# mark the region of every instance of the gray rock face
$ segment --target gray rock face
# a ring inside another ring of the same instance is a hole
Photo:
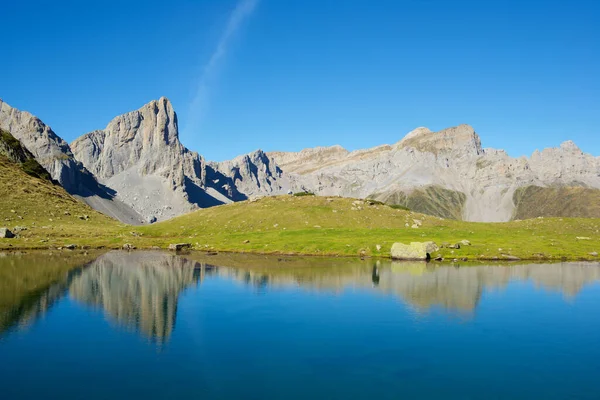
[[[379,146],[371,149],[348,152],[337,146],[330,148],[318,148],[297,153],[267,153],[282,169],[288,178],[320,195],[336,195],[361,198],[372,197],[379,200],[391,198],[398,193],[410,193],[415,190],[435,186],[462,193],[466,196],[462,219],[473,221],[507,221],[511,219],[515,208],[513,197],[516,188],[531,185],[543,186],[556,185],[583,185],[593,188],[600,188],[600,158],[583,153],[571,142],[566,142],[558,148],[535,152],[531,158],[511,158],[504,151],[482,148],[480,139],[471,126],[461,125],[434,133],[425,128],[417,128],[396,144]]]
[[[228,179],[228,184],[234,188],[239,193],[238,198],[231,197],[237,199],[243,197],[251,197],[284,194],[298,185],[293,181],[293,176],[289,176],[285,175],[279,166],[265,153],[261,149],[257,151],[237,157],[233,160],[217,163],[210,164],[214,170],[219,172]]]
[[[165,219],[191,210],[203,202],[193,194],[203,189],[205,182],[204,161],[197,153],[189,151],[179,142],[177,117],[170,102],[164,97],[156,101],[152,101],[138,110],[114,118],[104,130],[98,130],[84,135],[73,142],[71,146],[76,157],[98,178],[100,182],[116,191],[118,199],[131,207],[146,219],[154,216],[158,219]]]
[[[230,202],[234,199],[241,199],[239,193],[228,177],[221,174],[217,168],[208,166],[202,157],[183,146],[179,140],[177,116],[169,100],[164,98],[150,102],[138,110],[114,118],[105,129],[89,133],[75,140],[71,145],[76,158],[82,162],[101,182],[116,192],[117,198],[134,209],[148,221],[164,220],[201,207],[206,207]]]

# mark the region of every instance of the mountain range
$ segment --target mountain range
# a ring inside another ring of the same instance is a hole
[[[222,162],[212,162],[185,147],[179,140],[177,116],[169,100],[163,97],[136,110],[114,118],[105,128],[84,134],[69,144],[59,137],[50,127],[28,112],[17,110],[0,99],[0,128],[17,139],[54,180],[75,196],[100,212],[126,223],[141,224],[164,220],[197,209],[265,196],[308,191],[319,195],[372,199],[440,217],[472,221],[498,222],[544,216],[585,217],[600,217],[600,158],[583,152],[570,140],[557,147],[534,152],[530,157],[512,158],[502,150],[483,148],[480,137],[470,125],[462,125],[435,132],[418,127],[396,143],[351,152],[339,146],[310,148],[297,152],[265,152],[259,150]]]

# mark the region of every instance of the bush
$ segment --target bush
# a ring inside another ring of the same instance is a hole
[[[392,204],[388,206],[394,209],[397,209],[406,211],[410,211],[411,210],[407,207],[400,205]]]
[[[298,197],[309,196],[315,196],[315,194],[311,192],[297,192],[292,195]]]

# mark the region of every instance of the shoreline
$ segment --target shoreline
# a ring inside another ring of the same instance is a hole
[[[119,247],[76,245],[76,248],[70,248],[50,246],[46,247],[0,247],[0,253],[59,251],[66,254],[87,251],[113,251],[132,252],[153,251],[169,253],[176,255],[200,254],[207,257],[211,257],[220,255],[249,256],[280,257],[305,258],[330,258],[368,260],[381,260],[404,263],[413,262],[421,262],[429,264],[449,264],[447,265],[481,262],[502,263],[515,264],[521,262],[533,263],[538,262],[544,263],[577,262],[600,262],[600,257],[570,257],[566,256],[560,257],[522,257],[510,258],[488,257],[476,257],[444,258],[440,260],[432,259],[428,260],[394,259],[390,256],[382,255],[357,255],[330,253],[272,252],[220,250],[215,249],[207,250],[195,249],[180,251],[171,250],[166,247],[153,246],[149,247],[137,247],[129,250]]]

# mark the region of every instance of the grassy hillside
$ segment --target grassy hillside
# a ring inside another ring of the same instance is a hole
[[[96,211],[69,195],[61,186],[57,185],[46,179],[40,178],[24,171],[21,164],[12,161],[0,154],[0,227],[6,227],[13,231],[18,231],[27,228],[19,233],[20,239],[0,239],[0,248],[46,248],[50,246],[63,246],[70,243],[93,246],[108,245],[119,241],[118,236],[123,229],[124,225]]]
[[[577,216],[591,218],[600,218],[600,190],[581,187],[547,187],[529,186],[518,189],[514,194],[513,199],[516,206],[514,215],[514,219],[523,219],[532,218],[540,216],[549,217],[555,217],[559,216],[568,217],[572,217]]]
[[[449,190],[436,185],[432,185],[421,189],[416,189],[407,193],[400,191],[371,196],[374,198],[387,204],[398,205],[405,207],[416,212],[449,219],[461,220],[463,216],[463,211],[466,200],[465,194],[460,192]]]
[[[9,133],[0,129],[0,157],[4,157],[7,161],[18,164],[23,171],[31,176],[49,181],[51,181],[51,176],[35,159],[33,155],[15,138]]]
[[[151,243],[163,246],[178,241],[191,243],[198,249],[207,250],[328,255],[359,255],[388,256],[392,243],[432,240],[439,244],[446,243],[454,244],[464,239],[472,241],[472,245],[456,250],[445,248],[439,252],[447,258],[470,258],[505,259],[507,254],[525,259],[549,258],[562,259],[594,258],[588,254],[600,249],[600,219],[538,219],[505,223],[475,223],[441,219],[374,203],[341,198],[278,196],[205,209],[160,223],[135,229],[142,235],[135,241],[140,245]],[[419,228],[412,228],[416,220],[422,224]]]

